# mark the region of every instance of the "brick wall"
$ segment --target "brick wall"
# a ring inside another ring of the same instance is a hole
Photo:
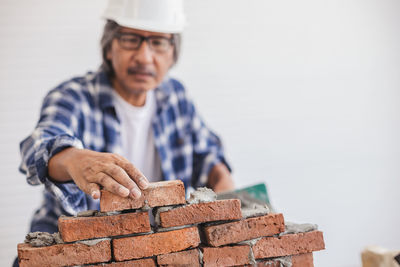
[[[298,233],[286,233],[283,215],[273,213],[247,218],[243,218],[239,199],[218,200],[200,203],[188,204],[185,199],[185,190],[181,181],[154,182],[138,201],[119,197],[108,192],[102,192],[101,205],[101,212],[88,213],[81,216],[67,217],[63,216],[59,218],[59,231],[62,241],[49,246],[35,247],[28,243],[18,244],[18,254],[20,267],[31,266],[45,267],[81,265],[85,266],[204,266],[284,266],[289,262],[295,267],[308,267],[313,266],[312,252],[324,249],[323,233],[317,230]],[[154,225],[150,224],[148,208],[154,208],[156,219]]]

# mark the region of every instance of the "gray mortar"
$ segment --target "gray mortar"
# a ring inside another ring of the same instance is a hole
[[[83,244],[89,246],[93,246],[97,244],[102,241],[108,240],[112,240],[109,238],[102,238],[98,239],[89,240],[79,241],[75,242],[78,243]]]
[[[161,223],[160,220],[160,213],[163,212],[173,209],[176,206],[163,206],[165,207],[160,207],[153,209],[153,213],[156,227],[159,227]]]
[[[251,247],[255,245],[257,241],[258,241],[263,237],[259,237],[259,238],[252,239],[239,242],[236,244],[241,244],[250,245]]]
[[[218,198],[217,197],[216,193],[212,190],[206,187],[202,187],[200,188],[199,188],[190,194],[190,198],[187,201],[188,204],[196,204],[201,203],[212,202],[216,200]]]
[[[250,251],[248,256],[249,262],[252,266],[255,266],[256,264],[256,262],[253,251],[253,247],[256,243],[257,241],[261,239],[261,237],[257,238],[240,242],[236,243],[239,245],[249,245],[250,247]]]
[[[148,202],[147,198],[145,201],[144,199],[144,203],[143,207],[140,208],[141,211],[147,211],[151,209],[151,208],[148,203]]]
[[[177,230],[185,228],[188,228],[196,225],[184,225],[182,226],[178,226],[165,228],[161,228],[161,227],[156,229],[156,232],[166,232],[170,231]]]
[[[285,235],[288,234],[292,234],[308,232],[313,231],[318,229],[318,226],[315,224],[306,223],[302,224],[299,224],[291,222],[285,222],[285,231],[279,234],[279,236]]]
[[[250,249],[248,257],[249,261],[250,264],[254,266],[256,263],[256,261],[254,255],[252,246],[250,244]]]
[[[197,248],[199,253],[199,258],[200,266],[203,266],[204,262],[203,261],[203,254],[200,248]]]
[[[77,213],[76,217],[87,217],[96,216],[98,212],[97,210],[88,210],[86,211],[82,211],[78,213]]]
[[[280,264],[280,266],[285,267],[292,267],[292,260],[291,256],[286,256],[282,257],[279,257],[271,259],[271,261],[275,262],[279,262]]]
[[[96,217],[107,216],[120,214],[122,212],[117,211],[105,212],[101,212],[97,210],[86,210],[88,211],[83,211],[78,213],[76,216],[77,217]]]
[[[241,202],[241,207],[242,211],[248,209],[254,209],[256,206],[256,209],[263,209],[264,211],[255,212],[254,214],[256,214],[257,213],[261,215],[251,215],[248,217],[264,215],[270,213],[270,212],[274,213],[275,211],[271,205],[264,202],[253,197],[248,193],[244,191],[242,192],[228,192],[220,193],[216,196],[218,200],[229,199],[239,199]]]
[[[53,234],[52,234],[45,232],[32,232],[27,234],[24,242],[30,244],[34,247],[38,247],[49,246],[56,244],[62,244],[63,242],[58,232]]]
[[[268,214],[269,214],[270,210],[266,204],[262,205],[257,203],[253,203],[247,207],[242,208],[242,216],[243,218],[247,218],[265,215]]]

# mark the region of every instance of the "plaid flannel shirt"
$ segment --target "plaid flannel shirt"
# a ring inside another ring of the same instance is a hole
[[[115,111],[111,84],[106,74],[101,69],[95,73],[89,72],[82,77],[77,77],[63,83],[48,93],[43,102],[39,121],[33,133],[21,142],[20,147],[22,158],[20,169],[27,177],[27,182],[32,185],[45,184],[44,201],[40,209],[35,213],[31,226],[31,231],[40,231],[53,232],[57,231],[57,220],[60,215],[74,215],[79,212],[90,209],[99,209],[99,201],[93,199],[78,188],[73,182],[61,183],[54,182],[49,179],[47,167],[49,159],[55,154],[68,147],[84,148],[96,151],[117,153],[121,153],[120,123]],[[193,103],[189,100],[181,83],[174,79],[167,77],[155,91],[157,109],[156,114],[152,121],[156,147],[160,157],[163,180],[181,179],[184,183],[186,188],[190,189],[205,185],[209,172],[214,165],[221,162],[229,167],[224,157],[221,143],[219,138],[207,128],[197,113]]]

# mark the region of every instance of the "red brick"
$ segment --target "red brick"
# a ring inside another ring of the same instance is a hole
[[[106,262],[111,260],[111,249],[109,240],[105,240],[91,246],[79,243],[69,244],[61,244],[44,247],[33,247],[29,244],[18,244],[18,255],[20,267],[51,267],[64,266],[79,265],[97,263]]]
[[[159,266],[177,267],[179,266],[198,267],[200,266],[199,253],[200,252],[196,249],[191,249],[193,250],[190,250],[178,252],[167,254],[157,256],[157,262]]]
[[[311,253],[306,253],[304,254],[294,255],[290,256],[291,258],[292,267],[314,267],[313,260],[313,254]],[[269,259],[264,259],[262,260],[257,260],[257,262],[255,266],[260,267],[280,267],[282,266],[280,262],[281,261]],[[249,266],[253,266],[255,265],[247,265]]]
[[[311,232],[294,234],[290,234],[279,237],[266,237],[261,239],[253,246],[253,250],[255,258],[265,258],[276,257],[299,254],[312,252],[313,251],[321,250],[325,248],[322,232],[318,231],[313,231]]]
[[[220,200],[213,202],[201,203],[197,204],[193,204],[180,207],[164,212],[160,212],[160,223],[162,227],[170,227],[194,224],[214,221],[225,220],[233,220],[242,218],[240,206],[240,200],[236,199],[231,199],[227,200]]]
[[[105,263],[98,265],[85,265],[85,267],[143,267],[153,267],[157,266],[154,260],[155,259],[149,258],[147,259],[143,259],[120,262],[106,263]]]
[[[186,203],[185,196],[185,191],[183,182],[179,180],[175,180],[173,181],[164,181],[152,183],[151,182],[148,188],[142,191],[142,196],[138,199],[133,199],[129,197],[124,198],[104,190],[101,191],[100,208],[102,212],[113,211],[118,211],[128,209],[137,209],[141,208],[146,205],[153,207],[173,205],[182,204]]]
[[[201,249],[203,253],[203,259],[204,267],[219,266],[232,266],[248,264],[250,263],[249,257],[250,253],[250,246],[246,245],[238,245],[236,246],[214,247],[202,247]]]
[[[314,267],[313,260],[313,254],[311,253],[304,253],[306,254],[293,255],[292,258],[292,267]]]
[[[237,243],[241,241],[252,239],[265,236],[269,236],[283,232],[285,228],[283,216],[282,214],[270,214],[263,216],[250,218],[239,221],[204,227],[204,231],[206,239],[208,244],[212,246],[219,246],[233,243]]]
[[[174,252],[185,250],[185,249],[197,247],[200,242],[199,233],[197,227],[186,228],[177,230],[146,235],[122,238],[113,240],[113,245],[114,257],[116,261],[121,261],[131,259],[136,259]]]
[[[147,232],[151,231],[150,223],[149,219],[148,212],[139,212],[135,213],[130,213],[106,216],[90,217],[66,217],[64,216],[60,217],[58,221],[59,231],[64,242],[70,242],[80,240],[113,236]]]

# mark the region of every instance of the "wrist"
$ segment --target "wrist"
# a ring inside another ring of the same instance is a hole
[[[52,156],[49,161],[48,166],[48,173],[50,177],[50,179],[54,180],[58,182],[67,182],[72,180],[72,178],[70,174],[70,169],[73,165],[73,160],[76,153],[78,149],[74,147],[69,147],[65,149]]]

